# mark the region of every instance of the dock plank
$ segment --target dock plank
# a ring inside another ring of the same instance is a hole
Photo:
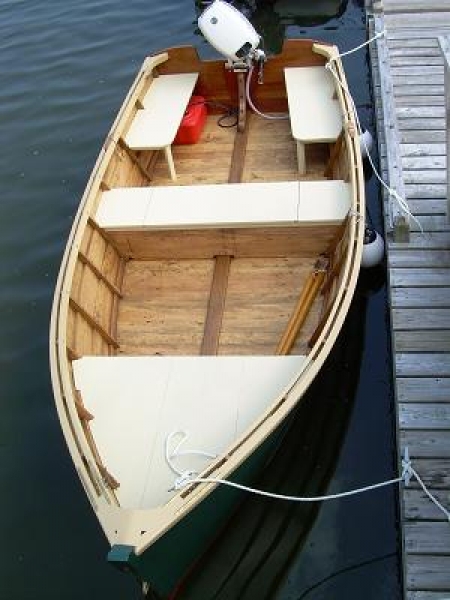
[[[450,267],[450,250],[444,249],[439,250],[425,249],[416,249],[413,253],[409,248],[401,249],[398,248],[390,250],[390,263],[393,267],[414,268],[432,268],[436,265],[440,265],[440,268],[445,267]],[[447,305],[450,305],[450,297],[447,303]]]
[[[399,377],[450,377],[450,353],[396,353],[395,358],[396,372]]]
[[[447,524],[446,518],[443,512],[433,503],[429,499],[422,490],[416,489],[405,488],[403,493],[404,505],[404,515],[407,520],[428,521],[443,521]],[[438,501],[445,506],[450,506],[450,493],[445,490],[432,490]]]
[[[414,468],[417,472],[426,486],[430,489],[450,490],[450,473],[448,470],[449,461],[445,458],[439,457],[441,458],[420,458],[414,459]],[[410,485],[412,489],[419,489],[419,484],[412,478]]]
[[[448,269],[436,267],[432,269],[408,268],[397,268],[393,267],[391,270],[391,284],[395,286],[443,287],[447,287],[450,286],[450,270]]]
[[[450,405],[442,403],[435,404],[431,403],[399,403],[399,423],[402,430],[411,429],[430,430],[450,430]]]
[[[418,329],[414,331],[408,331],[400,330],[395,332],[394,339],[394,348],[397,353],[405,352],[447,352],[450,345],[450,330],[436,330]]]
[[[406,600],[447,600],[442,596],[442,592],[422,591],[418,591],[412,590],[407,592]]]
[[[406,552],[409,554],[433,555],[442,556],[450,555],[450,526],[444,522],[408,522],[405,526],[405,542]]]
[[[423,234],[418,232],[411,232],[408,248],[412,250],[423,249],[427,248],[432,249],[446,249],[450,247],[450,231],[429,231]],[[393,250],[402,248],[406,248],[404,243],[399,243],[391,242],[390,246]]]
[[[408,555],[407,585],[410,590],[437,591],[448,591],[450,588],[450,556]],[[441,600],[445,600],[441,593]]]
[[[405,377],[397,376],[396,382],[397,392],[397,397],[399,402],[448,402],[450,395],[450,378],[440,377]]]
[[[393,326],[394,330],[409,330],[409,331],[426,329],[430,330],[435,330],[450,329],[450,309],[444,308],[435,309],[431,310],[428,308],[411,308],[392,309]]]
[[[408,447],[410,455],[414,458],[436,458],[437,456],[445,458],[450,458],[450,436],[447,430],[436,430],[414,429],[404,430],[402,429],[400,433],[400,440],[402,448]],[[444,505],[450,506],[450,495],[446,492],[443,496]],[[427,503],[433,504],[428,498]],[[440,510],[439,514],[444,516]]]

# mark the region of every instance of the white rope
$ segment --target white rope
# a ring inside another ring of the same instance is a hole
[[[340,499],[404,482],[407,487],[414,476],[425,493],[430,499],[445,515],[450,523],[450,513],[429,491],[417,472],[412,466],[409,456],[408,448],[406,446],[402,463],[402,473],[399,477],[338,493],[319,496],[310,496],[306,497],[280,494],[266,491],[241,484],[225,479],[210,477],[202,477],[192,470],[180,471],[175,466],[172,459],[183,454],[193,454],[209,458],[216,458],[216,455],[207,452],[191,450],[180,454],[179,449],[182,444],[187,439],[188,435],[184,430],[171,432],[167,437],[165,445],[165,453],[167,464],[177,476],[173,486],[169,491],[179,490],[193,484],[206,484],[223,485],[256,495],[273,499],[294,502],[319,502]],[[170,453],[169,449],[175,435],[182,435],[181,439]]]
[[[174,464],[173,459],[181,456],[194,455],[212,459],[217,458],[217,455],[199,450],[190,450],[180,451],[180,448],[188,437],[188,432],[181,430],[171,432],[167,437],[165,445],[165,456],[167,464],[174,473],[180,477],[182,477],[189,473],[193,475],[197,473],[193,471],[183,472],[176,468]],[[172,440],[177,435],[181,436],[181,438],[172,451],[170,451]]]
[[[192,477],[186,472],[179,477],[175,482],[174,489],[181,489],[193,483],[208,483],[225,485],[237,489],[261,496],[281,500],[295,502],[317,502],[338,499],[359,494],[398,483],[402,482],[405,477],[399,477],[389,480],[355,489],[339,493],[327,495],[311,497],[307,497],[295,496],[273,493],[236,483],[231,481],[218,478],[204,477]]]
[[[423,228],[420,222],[411,211],[406,199],[402,197],[392,188],[385,182],[379,173],[373,161],[367,144],[363,134],[363,130],[359,118],[354,100],[347,86],[340,80],[339,76],[334,67],[333,62],[338,59],[353,53],[371,43],[386,33],[386,29],[372,37],[365,42],[354,48],[346,52],[331,57],[324,67],[329,70],[348,98],[352,107],[355,117],[359,139],[363,143],[367,157],[375,175],[378,180],[388,193],[398,204],[403,212],[413,219],[419,228],[421,233],[424,233]]]
[[[339,54],[332,58],[331,60],[336,60],[337,57],[341,58],[345,56],[349,55],[357,51],[358,51],[371,43],[380,37],[384,36],[386,33],[386,29],[385,29],[375,35],[359,45],[345,52]]]

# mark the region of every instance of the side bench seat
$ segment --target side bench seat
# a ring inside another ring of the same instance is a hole
[[[219,455],[244,432],[284,391],[305,366],[305,356],[222,356],[218,357],[176,356],[123,356],[117,357],[87,356],[73,362],[74,381],[85,405],[95,417],[89,424],[104,464],[121,485],[116,491],[121,506],[128,508],[150,508],[167,502],[173,496],[168,491],[173,485],[175,476],[165,461],[165,445],[167,437],[173,432],[184,431],[189,435],[181,449],[185,451],[192,449]],[[182,470],[191,469],[201,471],[212,461],[194,454],[175,459],[176,466]],[[179,435],[173,438],[173,446],[182,439]]]
[[[102,192],[95,219],[103,229],[115,230],[142,229],[147,230],[277,226],[287,226],[318,223],[339,223],[346,217],[351,204],[351,186],[342,180],[323,180],[317,181],[306,181],[180,186],[170,186],[130,188],[118,188]]]
[[[299,174],[303,175],[306,171],[305,154],[305,143],[330,143],[336,141],[343,127],[342,115],[335,91],[335,85],[332,74],[322,66],[317,67],[307,67],[285,68],[284,71],[292,134],[297,143],[297,151]]]
[[[171,146],[175,137],[198,78],[198,73],[183,73],[179,74],[160,75],[153,80],[148,91],[142,101],[143,108],[138,110],[124,139],[126,145],[133,150],[147,150],[164,149],[172,180],[177,179],[171,150]]]

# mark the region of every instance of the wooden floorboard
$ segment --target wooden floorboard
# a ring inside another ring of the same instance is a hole
[[[411,222],[410,243],[393,243],[389,199],[384,197],[387,235],[387,257],[390,288],[399,455],[407,446],[414,466],[430,490],[445,507],[450,510],[450,221],[447,212],[447,162],[444,63],[438,39],[438,35],[450,35],[450,0],[384,0],[378,3],[367,0],[372,32],[387,29],[385,40],[370,46],[381,168],[385,177],[390,176],[398,163],[399,182],[411,209],[420,221],[423,233],[417,223]],[[404,554],[404,597],[408,600],[442,600],[450,598],[450,525],[444,516],[422,491],[415,480],[402,489],[401,495]]]
[[[119,304],[117,334],[120,347],[118,353],[128,355],[145,355],[254,354],[270,355],[274,353],[283,330],[295,305],[299,292],[313,267],[316,258],[283,257],[243,258],[218,257],[218,259],[148,260],[129,260],[126,266],[122,292],[123,297]],[[320,318],[322,299],[321,295],[314,304],[292,350],[292,354],[306,354],[307,343]]]
[[[229,273],[232,257],[228,256],[216,256],[214,270],[205,323],[203,338],[200,353],[203,355],[216,355],[218,349],[225,304]]]

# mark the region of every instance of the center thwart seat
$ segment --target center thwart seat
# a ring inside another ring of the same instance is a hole
[[[347,215],[351,202],[350,184],[341,180],[323,180],[319,181],[303,181],[182,186],[164,186],[111,189],[103,192],[96,215],[96,221],[103,228],[112,230],[131,229],[220,228],[232,227],[287,226],[318,223],[340,223]]]

